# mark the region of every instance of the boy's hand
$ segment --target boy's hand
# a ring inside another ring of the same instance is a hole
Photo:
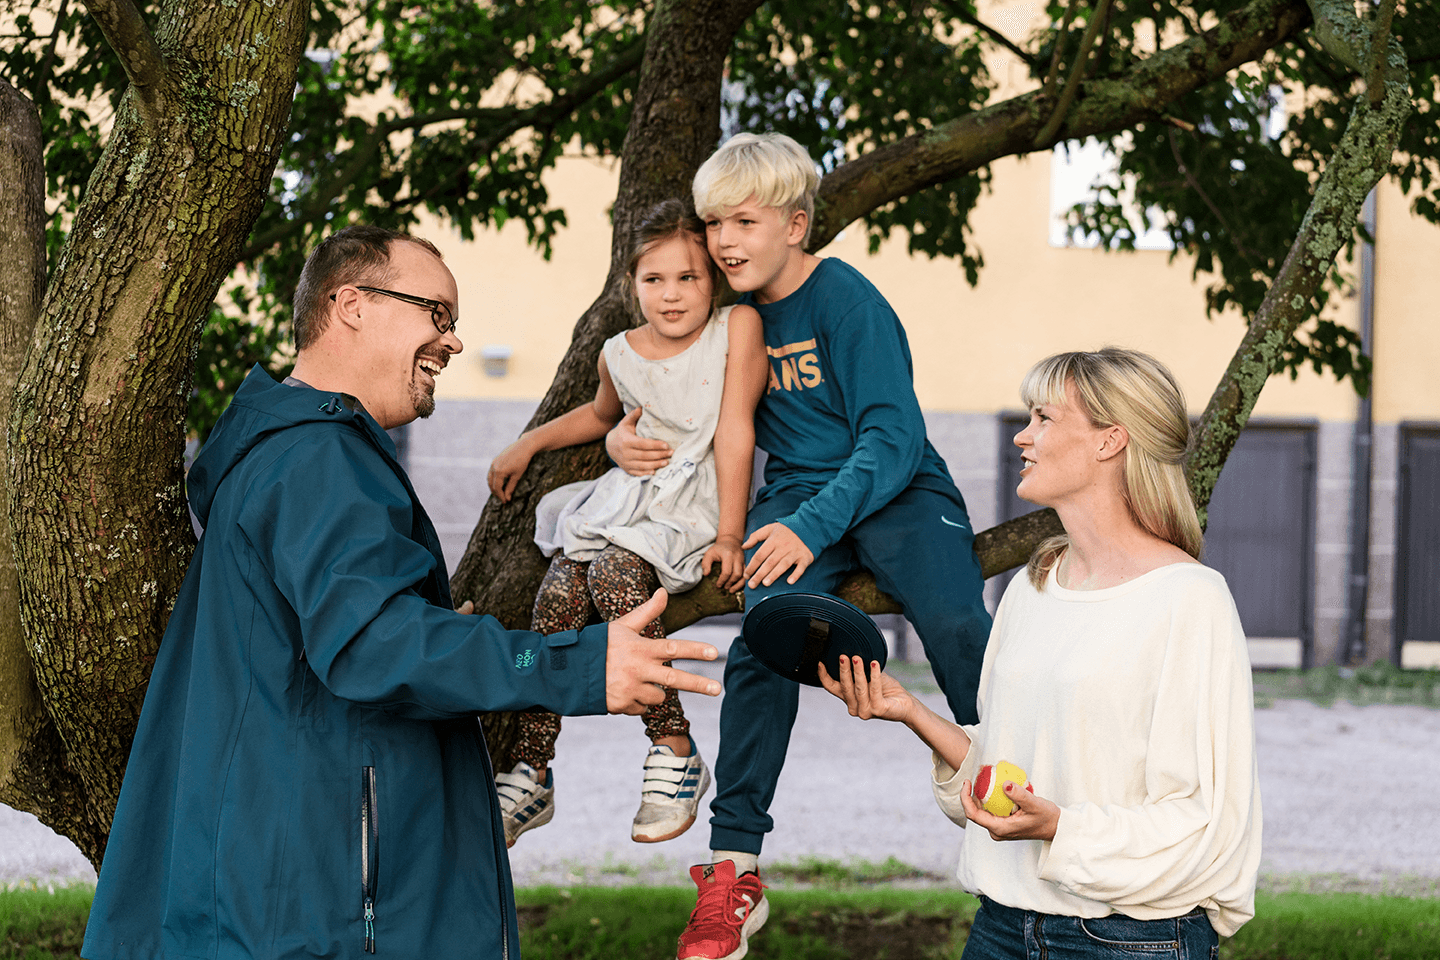
[[[668,600],[667,592],[660,589],[647,601],[624,616],[609,623],[605,675],[607,712],[640,715],[649,706],[661,703],[665,697],[665,687],[717,696],[722,689],[719,682],[665,665],[674,659],[713,660],[719,655],[717,649],[709,644],[674,638],[660,640],[643,637],[637,632],[661,615]]]
[[[511,500],[514,490],[532,458],[533,454],[517,440],[505,448],[493,460],[487,475],[487,482],[491,490],[502,502],[507,503]]]
[[[794,568],[786,582],[794,585],[814,560],[814,555],[798,536],[783,524],[776,522],[765,525],[753,532],[743,545],[744,550],[761,543],[744,571],[749,586],[752,590],[761,585],[770,586],[787,570]]]
[[[722,536],[707,550],[702,559],[702,574],[709,575],[712,565],[719,562],[720,570],[717,585],[724,591],[732,593],[738,592],[744,586],[744,553],[738,537]]]
[[[635,476],[648,476],[667,465],[673,452],[670,446],[660,439],[639,437],[636,431],[636,425],[642,413],[642,407],[636,407],[616,424],[606,436],[606,451],[613,462],[628,474]]]

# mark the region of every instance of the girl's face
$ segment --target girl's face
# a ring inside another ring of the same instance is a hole
[[[658,339],[682,350],[697,339],[711,315],[713,290],[707,253],[702,242],[683,233],[654,243],[642,253],[636,264],[634,283],[642,315]]]

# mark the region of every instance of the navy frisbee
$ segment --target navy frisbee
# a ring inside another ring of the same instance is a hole
[[[823,661],[831,677],[838,677],[839,656],[861,656],[868,676],[870,661],[878,661],[883,668],[887,659],[887,648],[882,634],[868,615],[850,603],[828,594],[786,593],[768,596],[746,613],[742,623],[742,638],[753,655],[776,674],[799,683],[820,687],[817,665]]]

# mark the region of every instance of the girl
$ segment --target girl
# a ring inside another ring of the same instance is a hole
[[[758,313],[749,305],[717,309],[718,270],[706,252],[704,224],[677,199],[653,207],[635,229],[627,278],[643,324],[607,340],[598,361],[599,387],[594,401],[523,434],[493,461],[488,477],[490,489],[507,503],[534,454],[600,439],[626,414],[636,418],[639,434],[665,441],[674,451],[668,464],[650,476],[634,477],[616,467],[596,480],[562,486],[543,497],[537,509],[536,544],[553,559],[535,601],[532,628],[543,635],[585,626],[595,613],[608,622],[640,605],[661,585],[673,593],[690,589],[718,563],[720,588],[736,592],[742,587],[744,526],[750,491],[754,446],[753,413],[769,376]],[[645,761],[641,805],[631,826],[633,840],[656,843],[682,834],[692,823],[711,776],[695,745],[675,691],[667,688],[665,701],[643,715],[652,744]],[[553,772],[548,769],[560,727],[559,715],[536,709],[521,714],[515,768],[496,777],[508,847],[524,832],[553,818]],[[658,618],[642,633],[664,638]]]
[[[962,885],[983,899],[964,952],[966,960],[1025,957],[1027,944],[1053,958],[1117,958],[1160,949],[1181,960],[1212,958],[1218,935],[1232,935],[1253,913],[1260,854],[1261,818],[1254,749],[1252,689],[1245,637],[1224,578],[1197,562],[1203,537],[1181,466],[1190,433],[1184,401],[1168,370],[1147,355],[1112,349],[1057,355],[1034,366],[1021,387],[1031,423],[1014,439],[1024,463],[1018,495],[1057,510],[1066,533],[1039,545],[1026,576],[1014,578],[999,606],[982,668],[978,724],[961,728],[936,715],[873,665],[869,681],[855,658],[822,682],[858,716],[903,721],[934,750],[934,793],[945,814],[967,830],[958,872]],[[1004,760],[1026,769],[1036,795],[1009,781],[1003,790],[1018,809],[1002,819],[981,808],[970,788],[980,766]]]

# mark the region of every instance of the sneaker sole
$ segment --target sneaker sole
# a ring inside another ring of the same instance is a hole
[[[697,820],[698,814],[692,816],[676,829],[660,835],[643,835],[637,834],[634,826],[632,824],[632,840],[638,843],[654,843],[666,841],[673,839],[685,833]]]
[[[748,954],[748,939],[762,927],[768,918],[769,908],[768,898],[762,896],[759,902],[747,917],[741,929],[739,948],[731,953],[712,960],[740,960]],[[704,960],[694,955],[679,960]]]

